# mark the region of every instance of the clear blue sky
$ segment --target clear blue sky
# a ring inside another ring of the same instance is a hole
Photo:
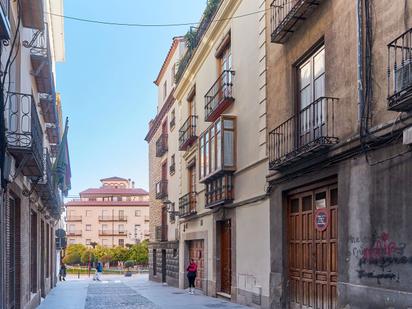
[[[61,92],[64,116],[68,116],[70,121],[69,141],[72,175],[72,189],[69,195],[74,195],[87,188],[99,186],[101,177],[117,176],[134,179],[138,187],[148,188],[148,163],[147,144],[144,140],[148,126],[148,121],[155,116],[157,99],[156,88],[153,83],[170,46],[172,37],[186,33],[188,27],[152,28],[130,28],[91,24],[65,19],[66,62],[57,65],[57,90]],[[119,22],[142,23],[170,23],[199,21],[207,0],[149,0],[122,0],[118,1],[98,0],[64,0],[64,14],[70,16]]]

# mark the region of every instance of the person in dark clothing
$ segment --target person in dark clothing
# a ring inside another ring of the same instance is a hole
[[[62,263],[60,268],[59,275],[59,281],[66,281],[65,279],[67,272],[66,267],[64,263]]]
[[[197,265],[194,260],[192,258],[187,268],[187,276],[189,283],[189,293],[194,295],[195,281],[197,274]]]

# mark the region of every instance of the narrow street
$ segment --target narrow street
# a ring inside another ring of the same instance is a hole
[[[105,275],[102,282],[96,282],[87,277],[82,277],[78,279],[74,276],[69,276],[66,282],[60,282],[55,289],[52,290],[38,308],[41,309],[78,309],[82,308],[89,309],[112,308],[122,309],[135,308],[155,309],[166,308],[174,309],[183,308],[237,308],[239,309],[247,307],[231,303],[223,300],[205,296],[198,291],[195,295],[190,295],[185,291],[149,281],[147,275],[134,276],[130,278],[114,275]]]

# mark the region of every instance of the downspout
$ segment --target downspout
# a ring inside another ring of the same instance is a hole
[[[358,113],[359,131],[361,139],[364,135],[364,124],[363,124],[365,105],[364,95],[363,76],[363,72],[364,68],[363,63],[363,23],[362,12],[363,14],[362,5],[363,0],[357,0],[356,12],[357,16],[357,80],[358,102]]]

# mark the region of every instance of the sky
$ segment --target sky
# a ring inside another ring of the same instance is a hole
[[[99,180],[106,177],[116,176],[133,179],[137,186],[148,190],[148,146],[144,138],[148,130],[148,121],[156,116],[157,89],[153,83],[169,50],[173,37],[186,34],[189,26],[150,28],[119,27],[86,23],[65,19],[65,62],[57,64],[56,80],[57,91],[61,93],[64,117],[69,117],[69,147],[72,176],[72,189],[68,196],[73,196],[88,188],[101,186]],[[199,21],[207,0],[119,0],[115,1],[103,0],[65,0],[64,5],[64,15],[89,19],[115,22],[160,24],[195,22]]]

